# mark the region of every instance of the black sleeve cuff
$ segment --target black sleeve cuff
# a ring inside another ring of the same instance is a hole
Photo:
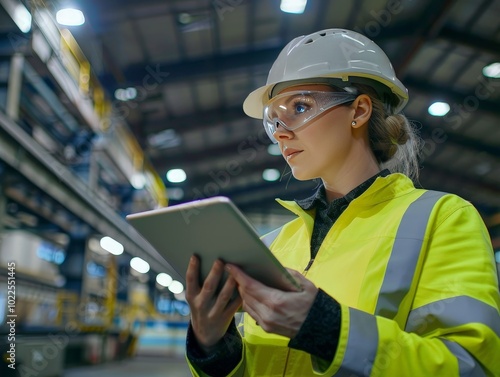
[[[208,355],[201,349],[195,337],[190,323],[187,334],[186,341],[186,355],[190,362],[195,365],[205,373],[213,377],[222,377],[226,376],[237,366],[241,359],[242,350],[243,346],[241,337],[236,327],[234,318],[223,338],[216,345],[213,351]]]
[[[301,350],[328,361],[332,361],[336,351],[340,334],[341,320],[341,308],[339,303],[320,289],[305,320],[296,336],[290,340],[288,347]]]

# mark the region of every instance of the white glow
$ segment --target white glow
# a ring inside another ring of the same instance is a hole
[[[165,273],[159,273],[156,278],[156,282],[161,285],[165,287],[168,287],[173,281],[172,277],[169,275]]]
[[[500,62],[496,62],[484,67],[482,71],[484,75],[485,76],[491,78],[500,78]]]
[[[171,188],[167,188],[167,194],[169,199],[176,200],[181,200],[184,196],[184,190],[181,188],[177,187],[173,187]]]
[[[178,294],[174,294],[174,296],[177,300],[186,302],[185,293],[185,291],[182,291],[182,292]]]
[[[270,144],[267,149],[268,154],[275,156],[279,156],[281,155],[281,151],[279,145],[277,144]]]
[[[443,116],[447,114],[450,110],[450,107],[448,103],[444,102],[436,102],[429,106],[428,111],[430,115],[435,116]]]
[[[168,288],[172,293],[176,294],[180,294],[184,289],[183,284],[178,281],[174,280],[168,287]]]
[[[150,270],[150,266],[149,263],[138,257],[135,257],[131,259],[130,264],[131,267],[138,272],[141,273],[145,274],[146,273]]]
[[[31,29],[32,17],[30,13],[27,8],[23,5],[19,4],[15,6],[14,12],[13,19],[16,24],[23,33],[28,33]]]
[[[172,169],[167,172],[166,177],[169,182],[176,183],[184,182],[185,181],[187,176],[186,175],[185,171],[182,169]]]
[[[114,255],[120,255],[123,253],[124,249],[123,245],[109,236],[106,236],[100,239],[100,246],[104,249],[110,253]]]
[[[284,12],[288,13],[301,14],[304,12],[307,2],[307,0],[281,0],[280,9]]]
[[[275,169],[265,169],[263,172],[262,176],[264,180],[269,181],[275,181],[279,179],[280,178],[280,174],[279,170]]]
[[[143,189],[146,183],[146,179],[143,173],[135,173],[131,178],[131,183],[134,188],[138,190]]]
[[[71,8],[66,8],[58,11],[56,15],[56,20],[59,24],[67,26],[80,26],[85,22],[85,18],[82,11],[77,9]]]
[[[137,95],[137,89],[133,87],[129,87],[125,89],[116,89],[114,95],[117,100],[124,101],[128,101],[136,99]]]

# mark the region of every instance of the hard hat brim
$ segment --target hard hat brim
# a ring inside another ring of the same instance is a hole
[[[340,79],[347,84],[351,80],[355,82],[359,78],[364,79],[368,79],[373,82],[382,83],[385,87],[390,89],[393,94],[398,98],[399,102],[396,108],[394,108],[394,112],[397,113],[402,110],[408,101],[408,95],[407,91],[402,91],[400,86],[390,81],[369,73],[364,74],[359,72],[351,73],[346,72],[344,73],[320,76],[324,78],[335,78]],[[272,89],[277,83],[270,83],[254,90],[247,96],[243,104],[243,111],[250,117],[258,119],[262,119],[265,104],[270,97],[269,95]],[[290,85],[297,85],[301,82],[305,84],[310,83],[317,83],[318,76],[296,80],[290,81]]]

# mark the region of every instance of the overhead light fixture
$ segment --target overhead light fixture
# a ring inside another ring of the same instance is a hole
[[[182,188],[178,187],[168,187],[167,190],[168,198],[174,200],[179,200],[183,199],[184,195],[184,191]]]
[[[81,10],[73,8],[65,8],[60,10],[56,14],[56,21],[60,24],[66,26],[79,26],[85,23],[85,19],[84,15]]]
[[[6,9],[5,10],[10,16],[14,22],[23,33],[28,33],[31,29],[32,18],[31,14],[28,10],[20,1],[6,0],[0,0],[0,4]]]
[[[172,169],[167,172],[166,175],[167,180],[172,183],[178,183],[183,182],[185,181],[187,177],[185,172],[183,169],[175,168],[177,169]]]
[[[268,154],[275,156],[279,156],[281,155],[281,151],[279,145],[277,144],[270,144],[267,149]]]
[[[164,287],[168,287],[173,281],[172,277],[169,275],[165,273],[159,273],[156,278],[156,282],[160,285]]]
[[[180,145],[182,140],[180,136],[176,132],[175,130],[171,129],[167,129],[158,133],[148,136],[148,143],[151,147],[156,148],[163,149],[172,148]]]
[[[271,181],[269,182],[276,181],[280,178],[280,171],[276,169],[265,169],[263,172],[262,176],[265,181]]]
[[[184,290],[184,286],[178,281],[174,280],[168,287],[168,288],[172,293],[176,294],[180,294]]]
[[[131,181],[131,185],[137,190],[140,190],[144,188],[146,183],[146,177],[141,173],[136,173],[134,174],[133,174],[130,180]]]
[[[136,271],[143,274],[147,273],[150,269],[150,267],[149,263],[138,257],[135,257],[131,259],[130,264],[131,268],[132,268]]]
[[[306,8],[307,0],[281,0],[280,8],[282,12],[289,13],[298,14],[302,14]]]
[[[117,100],[122,101],[129,101],[133,100],[137,98],[137,89],[133,87],[129,87],[125,89],[119,89],[115,90],[114,95]]]
[[[433,116],[437,116],[439,117],[444,116],[450,111],[450,107],[448,103],[444,102],[434,102],[433,104],[429,106],[428,111],[429,114]]]
[[[500,62],[494,62],[496,63],[492,63],[484,67],[482,71],[484,76],[491,78],[495,78],[496,79],[500,78]]]
[[[31,29],[32,18],[31,14],[25,6],[21,4],[19,4],[15,6],[14,15],[13,19],[16,24],[23,33],[28,33]]]
[[[123,253],[124,249],[123,245],[109,236],[106,236],[101,238],[100,242],[100,246],[105,250],[114,255],[120,255]]]

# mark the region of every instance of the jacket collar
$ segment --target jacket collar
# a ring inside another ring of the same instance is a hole
[[[398,173],[394,173],[386,176],[381,176],[377,175],[374,182],[359,196],[351,200],[350,206],[372,206],[406,194],[414,190],[415,188],[412,181],[405,175]],[[282,206],[299,216],[309,215],[306,217],[312,217],[314,209],[315,202],[320,199],[322,194],[318,192],[322,189],[322,185],[312,197],[304,199],[303,201],[288,201],[276,199]],[[346,195],[352,194],[351,192]]]
[[[318,208],[318,206],[322,206],[328,208],[330,204],[327,199],[324,185],[320,185],[316,191],[313,195],[307,198],[299,200],[296,199],[295,202],[304,210],[309,210],[313,208]],[[334,200],[334,201],[341,201],[347,203],[347,204],[365,192],[374,182],[378,177],[384,177],[390,174],[390,172],[388,169],[384,169],[375,175],[365,181],[342,197]]]

